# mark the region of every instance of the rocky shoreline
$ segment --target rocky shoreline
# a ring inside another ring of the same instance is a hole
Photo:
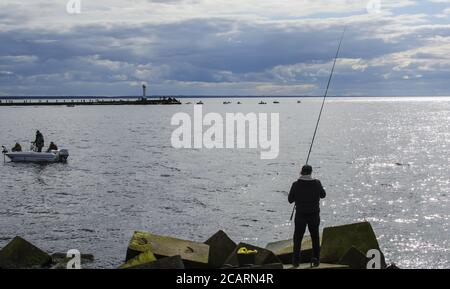
[[[251,244],[242,243],[236,244],[224,231],[220,230],[203,243],[157,235],[147,232],[135,231],[128,245],[124,262],[118,269],[293,269],[291,264],[293,248],[293,240],[286,240],[269,243],[265,248],[258,247]],[[383,254],[371,225],[367,222],[324,228],[321,237],[321,265],[314,269],[364,269],[368,268],[397,269],[395,264],[387,265]],[[49,254],[21,237],[17,236],[0,250],[0,269],[65,269],[76,268],[74,261],[75,256],[74,252]],[[301,256],[302,264],[296,269],[306,269],[311,268],[312,245],[310,237],[303,238]],[[78,258],[80,266],[93,261],[95,256],[88,254],[80,254]]]

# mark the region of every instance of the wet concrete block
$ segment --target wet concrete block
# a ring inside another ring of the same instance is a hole
[[[273,252],[263,248],[244,243],[239,243],[230,255],[225,262],[225,266],[239,267],[239,263],[237,253],[240,248],[245,247],[249,250],[256,250],[258,251],[256,255],[255,256],[255,264],[253,265],[264,265],[274,263],[281,263],[281,261]]]
[[[129,260],[124,264],[119,267],[119,269],[126,269],[128,268],[137,266],[153,262],[157,260],[154,254],[150,250],[146,250],[148,251],[143,252],[135,257]]]
[[[290,240],[285,240],[268,243],[265,248],[271,251],[281,260],[283,264],[291,264],[293,255],[293,239],[288,239]],[[312,244],[311,237],[308,235],[303,237],[301,248],[301,253],[300,257],[301,262],[310,262],[312,257]]]
[[[379,250],[381,254],[381,267],[385,268],[385,261],[384,256],[381,251],[375,234],[370,223],[368,222],[360,222],[362,223],[357,223],[333,227],[324,228],[321,249],[321,261],[325,263],[338,263],[351,247],[354,247],[360,251],[365,255],[367,254],[368,250],[373,249]]]
[[[340,258],[339,264],[347,265],[352,269],[366,269],[369,258],[365,257],[367,256],[361,252],[361,251],[354,247],[351,247],[344,255],[341,259]]]
[[[185,269],[185,267],[182,258],[181,260],[181,256],[178,255],[176,256],[162,258],[152,262],[145,263],[138,265],[125,268],[127,269]]]
[[[319,263],[321,264],[317,267],[311,267],[311,264],[309,263],[303,263],[298,266],[299,267],[294,267],[291,265],[284,265],[284,269],[296,270],[309,269],[349,269],[349,266],[347,265],[337,264]]]
[[[40,268],[48,266],[51,264],[52,259],[50,255],[38,248],[24,239],[17,236],[6,245],[0,252],[0,268],[5,269],[12,269],[35,268]]]
[[[398,267],[395,263],[391,263],[390,265],[385,268],[387,269],[391,269],[393,270],[402,269]]]
[[[62,261],[51,265],[50,269],[59,270],[63,270],[67,269],[67,261]]]
[[[229,238],[227,234],[221,230],[218,231],[204,243],[210,246],[209,257],[209,263],[210,267],[215,268],[219,268],[223,266],[226,260],[237,246],[237,244]]]
[[[257,265],[246,267],[236,268],[239,269],[249,269],[254,270],[252,269],[259,270],[257,269],[268,270],[275,270],[284,269],[283,264],[281,263],[270,263],[272,264]]]
[[[201,243],[165,236],[157,235],[145,232],[136,231],[133,235],[128,247],[126,261],[128,261],[143,252],[150,250],[154,254],[157,259],[179,255],[181,257],[186,268],[207,268],[209,259],[209,245]]]

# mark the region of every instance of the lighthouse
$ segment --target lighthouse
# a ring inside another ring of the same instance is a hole
[[[143,91],[143,97],[142,97],[145,101],[146,97],[146,85],[144,85],[146,84],[142,85]]]

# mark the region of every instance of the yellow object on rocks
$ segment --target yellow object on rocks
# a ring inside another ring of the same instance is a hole
[[[121,266],[120,265],[120,269],[126,269],[132,267],[141,265],[153,262],[157,260],[152,251],[148,250],[131,259]]]
[[[242,247],[238,250],[237,254],[242,255],[252,254],[256,254],[259,252],[256,250],[250,250],[245,247]]]

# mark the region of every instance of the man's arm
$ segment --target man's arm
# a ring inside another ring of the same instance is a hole
[[[317,179],[319,190],[319,195],[321,199],[325,198],[326,197],[326,193],[320,181],[318,180]]]
[[[289,203],[293,203],[295,200],[295,191],[294,186],[295,188],[295,183],[293,183],[290,190],[288,197],[288,199]]]

